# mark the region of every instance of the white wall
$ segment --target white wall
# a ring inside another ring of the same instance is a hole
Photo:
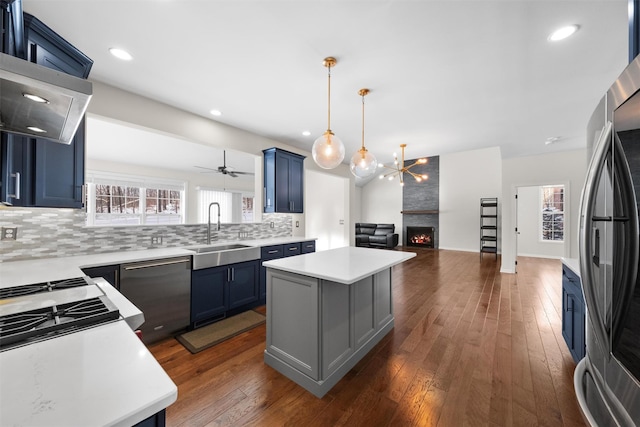
[[[499,146],[485,149],[442,155],[439,159],[440,168],[439,173],[440,188],[439,193],[439,220],[440,224],[439,239],[440,248],[467,251],[479,251],[479,202],[481,197],[501,197],[501,155]],[[385,223],[394,223],[400,236],[400,245],[403,241],[402,228],[402,189],[396,181],[374,179],[362,188],[362,204],[360,222]],[[423,185],[430,185],[428,180]]]
[[[502,272],[515,272],[516,249],[515,244],[515,194],[518,187],[537,185],[565,184],[565,198],[566,204],[564,209],[569,209],[568,219],[570,223],[569,227],[565,230],[565,240],[569,246],[568,251],[570,258],[578,258],[578,221],[580,197],[586,173],[587,161],[586,149],[572,151],[556,152],[543,155],[506,159],[502,163],[502,174],[503,178],[502,191],[503,204],[502,209],[502,239]]]
[[[498,197],[499,205],[498,211],[500,216],[500,208],[503,204],[501,199],[502,163],[500,148],[495,146],[490,148],[440,155],[440,206],[439,221],[440,225],[439,248],[466,251],[479,251],[480,198],[487,197]],[[500,225],[497,234],[501,235]]]
[[[357,222],[382,223],[391,223],[395,224],[395,229],[399,236],[399,244],[402,245],[403,239],[403,224],[401,211],[402,209],[402,189],[397,180],[392,181],[376,179],[371,180],[371,181],[362,187],[362,194],[361,213],[360,218]]]
[[[517,188],[517,226],[518,230],[517,239],[517,256],[525,256],[549,258],[560,258],[564,256],[565,246],[563,242],[551,241],[543,241],[540,239],[541,221],[541,186],[525,186]],[[565,225],[571,227],[570,222]]]
[[[305,203],[306,221],[306,236],[317,237],[316,246],[317,251],[341,247],[349,245],[350,239],[349,211],[348,180],[344,178],[324,173],[312,171],[307,171],[305,177],[305,194],[307,195]]]

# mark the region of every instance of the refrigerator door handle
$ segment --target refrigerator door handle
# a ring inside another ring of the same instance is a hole
[[[583,291],[588,313],[596,338],[604,348],[609,348],[609,341],[605,322],[599,309],[594,286],[594,277],[591,263],[596,261],[592,255],[595,233],[599,237],[599,232],[592,233],[594,220],[593,216],[595,203],[595,196],[600,178],[606,165],[606,159],[611,147],[612,131],[612,123],[607,121],[596,144],[593,156],[591,160],[581,198],[579,247],[580,251],[579,258]]]
[[[592,262],[596,265],[599,266],[600,262],[600,230],[597,228],[595,228],[594,231],[595,236],[594,241],[594,254],[592,258]]]

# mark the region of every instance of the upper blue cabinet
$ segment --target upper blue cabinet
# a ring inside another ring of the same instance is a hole
[[[264,155],[264,185],[265,189],[264,200],[264,213],[303,213],[304,166],[304,156],[275,148],[271,148],[263,151]]]
[[[81,208],[83,203],[85,132],[83,119],[70,145],[22,135],[0,132],[0,201],[19,206]],[[12,7],[1,8],[3,27],[13,30],[1,42],[3,51],[51,69],[81,78],[87,78],[94,62],[39,20],[15,7],[17,3]]]

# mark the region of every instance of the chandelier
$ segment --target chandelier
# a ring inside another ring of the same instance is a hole
[[[398,161],[397,153],[394,153],[394,164],[391,166],[387,166],[381,163],[380,166],[391,171],[380,175],[378,179],[382,179],[386,178],[392,181],[397,175],[401,186],[404,186],[404,181],[403,177],[404,173],[408,173],[410,175],[419,183],[428,179],[428,174],[417,174],[411,171],[410,169],[417,165],[423,165],[428,162],[427,158],[421,158],[406,167],[404,163],[404,151],[407,144],[400,144],[401,150],[401,161]]]
[[[359,90],[358,94],[362,97],[362,143],[361,147],[352,157],[350,163],[350,169],[353,175],[360,178],[365,178],[374,174],[377,168],[377,161],[374,155],[369,152],[365,147],[364,142],[364,97],[370,92],[369,89],[364,88]]]
[[[325,169],[332,169],[336,167],[343,161],[345,154],[345,149],[342,141],[330,130],[330,111],[331,89],[331,67],[336,66],[337,60],[332,57],[328,57],[323,60],[323,65],[328,68],[328,123],[327,130],[319,137],[315,141],[312,148],[312,156],[317,165]]]

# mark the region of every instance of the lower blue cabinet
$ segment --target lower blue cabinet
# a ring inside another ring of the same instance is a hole
[[[225,317],[231,310],[235,314],[242,311],[242,308],[250,309],[259,300],[259,260],[239,263],[193,271],[191,281],[191,327],[195,328]]]
[[[562,334],[573,358],[576,363],[585,356],[585,304],[580,279],[570,268],[563,264],[562,271]]]

